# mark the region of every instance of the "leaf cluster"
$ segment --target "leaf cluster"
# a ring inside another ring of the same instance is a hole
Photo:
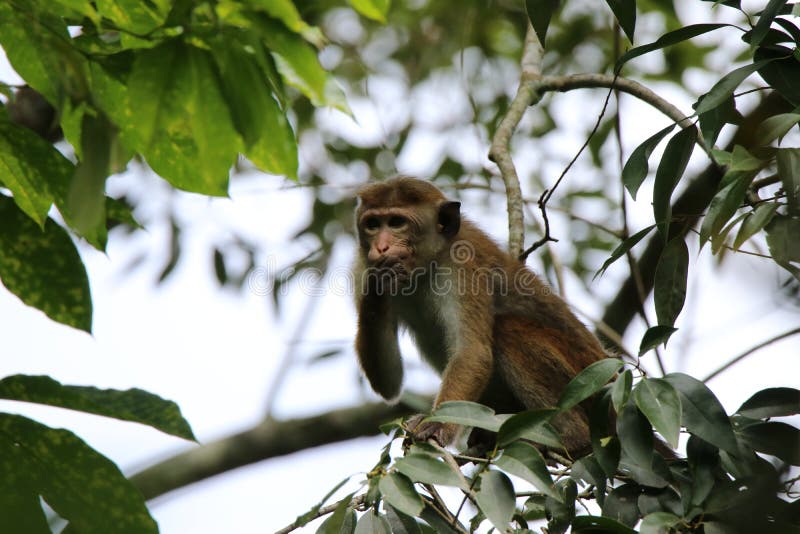
[[[10,532],[40,533],[49,534],[51,520],[42,507],[45,502],[66,525],[69,532],[122,532],[134,534],[158,532],[157,524],[152,518],[141,494],[112,461],[104,456],[71,431],[51,428],[23,416],[0,412],[0,482],[4,489],[0,498],[4,529]],[[168,434],[189,440],[195,440],[192,430],[175,403],[139,389],[119,390],[82,386],[64,385],[47,376],[13,375],[0,380],[0,399],[17,401],[68,409],[147,425]]]
[[[789,531],[798,527],[796,479],[786,482],[788,465],[800,466],[800,429],[772,419],[800,413],[800,390],[776,387],[757,392],[729,417],[715,396],[704,384],[682,373],[673,373],[661,378],[634,378],[619,360],[607,359],[585,369],[568,385],[556,407],[503,416],[480,404],[459,401],[443,403],[427,420],[451,423],[495,433],[495,446],[483,457],[475,458],[471,449],[457,454],[427,443],[409,444],[400,420],[383,427],[392,436],[379,461],[362,483],[367,492],[354,498],[354,492],[327,509],[331,514],[316,530],[323,533],[385,532],[471,532],[486,520],[499,532],[529,532],[537,522],[545,521],[548,533],[580,532],[611,533],[656,532],[730,532]],[[590,413],[592,451],[581,458],[569,459],[551,422],[554,416],[592,398]],[[437,488],[454,487],[463,495],[460,506],[442,499]],[[295,523],[296,528],[318,517],[322,503]],[[681,434],[686,436],[686,459],[673,454]],[[392,441],[405,439],[405,446],[396,457],[390,454]],[[594,511],[584,515],[577,514],[578,504]],[[473,505],[463,517],[466,501]]]

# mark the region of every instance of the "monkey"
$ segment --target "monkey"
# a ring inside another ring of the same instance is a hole
[[[478,401],[501,414],[555,406],[566,384],[585,367],[607,356],[598,339],[577,319],[566,303],[522,262],[508,254],[470,220],[461,216],[459,202],[450,200],[430,182],[406,176],[398,177],[365,185],[358,191],[355,215],[358,246],[355,264],[358,323],[355,347],[360,366],[373,390],[389,402],[398,400],[402,387],[403,369],[398,342],[398,327],[407,327],[425,360],[443,377],[433,407],[454,400]],[[578,456],[590,450],[588,419],[582,405],[556,417],[553,422],[568,453]],[[444,447],[452,443],[458,433],[458,424],[422,421],[419,415],[409,423],[414,438],[423,441],[431,438]]]

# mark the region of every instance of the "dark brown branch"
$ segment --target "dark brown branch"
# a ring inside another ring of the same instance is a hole
[[[219,474],[263,460],[322,445],[378,434],[379,425],[397,417],[410,414],[414,410],[402,404],[391,406],[381,403],[373,403],[361,406],[332,411],[316,416],[284,421],[266,420],[250,429],[203,445],[160,462],[132,476],[131,480],[148,500]]]

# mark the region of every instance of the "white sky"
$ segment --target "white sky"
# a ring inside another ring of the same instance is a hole
[[[294,286],[281,315],[276,317],[267,296],[218,290],[213,275],[209,248],[227,236],[230,227],[244,230],[274,252],[275,265],[284,265],[291,258],[282,244],[305,223],[309,204],[306,191],[285,189],[280,179],[264,176],[258,181],[239,181],[231,190],[231,199],[214,199],[178,193],[179,216],[192,224],[191,240],[184,243],[184,257],[176,274],[160,288],[152,284],[162,263],[167,226],[160,224],[130,239],[110,238],[107,256],[82,246],[94,299],[94,336],[56,324],[0,287],[0,330],[5,356],[0,362],[0,377],[18,373],[47,374],[64,383],[118,388],[139,387],[177,402],[202,443],[254,425],[263,416],[269,382],[307,300],[300,287]],[[378,437],[347,442],[266,461],[173,493],[152,503],[153,512],[165,534],[270,531],[283,527],[310,507],[343,477],[370,469],[376,461],[385,438]],[[707,246],[699,255],[692,240],[689,300],[678,324],[681,329],[666,352],[668,369],[703,376],[728,359],[764,339],[799,325],[798,310],[775,296],[784,277],[763,260],[737,255],[716,269]],[[23,413],[52,426],[70,428],[130,473],[151,460],[194,446],[143,426],[20,403],[0,402],[0,410]],[[309,415],[360,402],[354,358],[340,357],[309,367],[300,365],[288,376],[275,410],[284,417]],[[790,338],[761,351],[709,384],[730,412],[755,391],[770,386],[800,387],[799,338]],[[355,317],[348,296],[328,294],[321,299],[305,338],[304,357],[313,356],[315,344],[353,338]],[[577,308],[598,315],[602,303],[625,272],[620,264],[592,287],[594,298],[569,279],[568,295]],[[500,239],[505,240],[505,211],[500,204],[485,206],[479,196],[466,195],[463,209]],[[558,96],[558,120],[566,125],[586,114],[587,93]],[[634,128],[625,146],[630,150],[644,133],[658,130],[662,117],[631,102],[631,111],[643,128]],[[633,216],[643,224],[651,217],[649,181],[641,192]],[[149,251],[149,262],[129,275],[123,269],[138,251]],[[165,201],[156,179],[145,175],[150,203]],[[430,373],[415,371],[421,389],[434,390],[437,381]],[[137,177],[118,177],[109,182],[109,191],[127,189]],[[347,266],[350,245],[341,243],[336,254],[338,265]],[[563,139],[564,146],[537,148],[569,151],[583,140]],[[638,324],[626,340],[635,349],[643,328]],[[691,99],[679,94],[671,96],[681,108],[688,111]],[[409,171],[418,158],[399,159],[400,171]],[[556,250],[569,254],[569,237],[564,235]],[[1,80],[14,82],[6,66],[0,70]],[[521,174],[536,163],[520,161]],[[486,154],[478,139],[472,152]],[[602,96],[589,103],[599,109]],[[361,115],[361,125],[372,123]]]

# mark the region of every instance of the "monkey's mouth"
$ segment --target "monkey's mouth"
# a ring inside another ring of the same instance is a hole
[[[400,258],[392,256],[384,256],[373,265],[368,268],[367,273],[369,284],[380,294],[394,294],[406,287],[411,279],[411,270],[407,264]]]

